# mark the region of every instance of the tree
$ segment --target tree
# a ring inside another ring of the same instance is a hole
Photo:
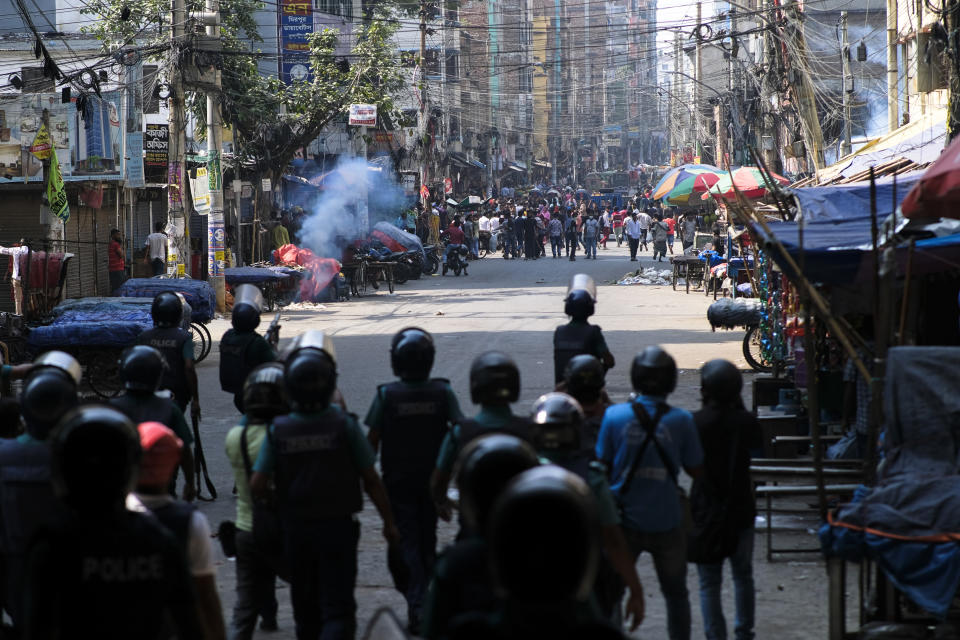
[[[263,177],[278,178],[293,159],[298,149],[308,145],[333,121],[346,114],[351,103],[378,104],[378,112],[397,121],[392,96],[404,86],[400,63],[391,39],[400,24],[390,17],[390,3],[377,4],[377,9],[365,8],[363,20],[348,58],[338,57],[335,52],[341,35],[331,28],[314,33],[310,40],[310,79],[286,85],[274,76],[260,75],[256,59],[268,55],[253,48],[262,40],[258,34],[254,13],[263,6],[258,0],[231,0],[221,6],[221,34],[222,52],[217,60],[222,70],[222,93],[219,103],[224,123],[233,129],[239,161],[254,161]],[[136,46],[146,51],[169,43],[169,0],[88,0],[82,13],[96,16],[97,20],[84,30],[104,43],[104,48]],[[196,129],[202,135],[205,122],[206,100],[188,100],[188,107],[195,117]],[[204,11],[204,0],[185,0],[190,13]],[[172,60],[168,47],[163,54],[170,68],[181,62]]]

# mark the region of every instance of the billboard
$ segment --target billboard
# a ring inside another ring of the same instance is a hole
[[[280,49],[281,66],[280,77],[283,82],[289,84],[295,81],[310,81],[311,77],[309,62],[309,37],[314,31],[312,0],[282,0],[278,6],[279,15]]]

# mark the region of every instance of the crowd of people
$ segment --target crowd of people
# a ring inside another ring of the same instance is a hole
[[[439,202],[426,209],[420,206],[400,214],[393,223],[399,228],[418,235],[425,244],[436,244],[441,241],[467,248],[472,258],[478,258],[481,245],[490,253],[502,252],[504,259],[534,260],[542,257],[565,258],[573,262],[579,249],[587,259],[596,259],[598,247],[605,251],[613,241],[618,247],[627,244],[631,261],[637,261],[639,251],[652,250],[652,258],[661,262],[674,252],[675,239],[679,236],[678,254],[695,245],[697,232],[714,233],[713,244],[720,247],[721,225],[716,224],[717,215],[705,216],[696,211],[682,212],[674,207],[666,207],[652,198],[650,185],[640,189],[633,199],[624,199],[619,207],[610,200],[596,200],[568,191],[565,195],[548,200],[541,197],[491,199],[466,212]]]
[[[105,405],[78,405],[79,365],[67,353],[49,352],[30,365],[2,368],[0,386],[22,377],[20,397],[3,396],[0,465],[0,549],[3,561],[2,605],[24,638],[102,637],[107,638],[225,638],[251,638],[258,620],[264,629],[277,629],[276,576],[289,582],[297,639],[355,638],[358,520],[365,493],[380,514],[391,574],[407,602],[409,632],[428,638],[619,638],[642,623],[646,604],[635,563],[643,551],[653,557],[672,640],[690,638],[691,616],[686,577],[688,557],[697,561],[706,638],[728,637],[720,600],[722,563],[730,557],[736,594],[736,638],[753,638],[754,611],[751,563],[754,515],[748,469],[749,451],[759,440],[759,426],[740,401],[742,376],[732,363],[713,359],[701,370],[702,409],[692,414],[667,402],[677,383],[677,364],[661,347],[649,346],[635,356],[628,372],[635,393],[625,402],[612,403],[603,387],[616,363],[598,326],[591,324],[597,289],[588,275],[574,277],[563,305],[570,320],[553,335],[557,390],[538,399],[530,411],[515,410],[521,387],[519,368],[506,353],[478,353],[469,372],[470,399],[480,410],[468,418],[448,381],[430,376],[438,348],[428,331],[412,327],[397,332],[389,346],[394,380],[379,385],[361,424],[337,389],[338,370],[351,365],[337,360],[330,336],[312,330],[300,335],[278,356],[275,337],[257,334],[262,301],[252,284],[236,292],[231,329],[223,338],[220,378],[242,415],[225,440],[237,492],[236,520],[218,530],[225,553],[236,557],[236,600],[230,624],[225,624],[216,587],[209,523],[192,503],[196,491],[185,410],[199,418],[199,400],[189,335],[182,328],[183,303],[177,294],[159,293],[152,310],[155,327],[124,353],[119,365],[125,391]],[[692,477],[693,521],[720,508],[725,515],[721,549],[691,537],[677,483],[681,469]],[[457,510],[460,528],[455,543],[437,555],[437,519],[451,520]],[[460,504],[451,503],[447,487],[456,481]]]

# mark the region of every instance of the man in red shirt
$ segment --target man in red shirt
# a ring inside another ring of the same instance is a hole
[[[626,215],[626,210],[619,210],[621,211],[616,211],[611,215],[613,233],[616,239],[618,248],[621,245],[623,238],[623,233],[624,219]]]
[[[110,240],[108,252],[108,265],[110,289],[111,295],[118,289],[126,279],[125,264],[125,256],[122,243],[121,232],[115,228],[110,231]]]
[[[673,247],[675,236],[675,227],[676,221],[674,215],[672,213],[667,216],[664,221],[667,225],[668,228],[667,233],[667,243],[670,254],[673,254]]]
[[[460,227],[460,219],[455,217],[452,223],[445,233],[449,241],[443,255],[442,264],[442,275],[445,275],[447,271],[447,260],[450,253],[458,249],[465,241],[465,237],[464,233]]]

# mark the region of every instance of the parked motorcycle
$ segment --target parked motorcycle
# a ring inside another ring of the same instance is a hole
[[[468,263],[467,258],[468,254],[468,250],[465,245],[461,245],[449,254],[444,272],[448,269],[452,269],[456,276],[459,276],[462,272],[464,276],[469,275],[467,272]]]
[[[424,245],[425,258],[421,265],[421,272],[425,275],[432,275],[437,273],[440,267],[442,260],[440,251],[442,250],[440,245]]]

